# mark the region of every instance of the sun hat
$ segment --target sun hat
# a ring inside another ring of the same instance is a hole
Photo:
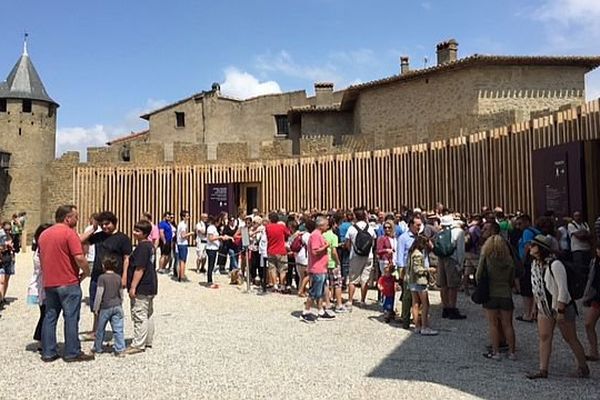
[[[454,219],[452,215],[443,215],[440,221],[441,226],[452,226],[454,223]]]
[[[552,247],[552,241],[550,237],[544,235],[538,234],[531,240],[530,245],[536,245],[542,248],[543,248],[549,252],[553,252]]]

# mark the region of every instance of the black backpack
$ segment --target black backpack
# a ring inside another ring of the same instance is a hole
[[[368,230],[369,228],[368,222],[363,230],[356,223],[354,226],[357,232],[353,245],[354,251],[357,255],[362,256],[366,256],[370,255],[372,249],[373,243],[373,238]]]
[[[568,261],[562,261],[566,271],[567,276],[567,280],[568,290],[573,302],[582,298],[584,294],[587,282],[587,274],[582,273],[576,264]],[[559,260],[554,260],[550,265],[549,270],[554,278],[554,275],[551,268],[552,264]]]

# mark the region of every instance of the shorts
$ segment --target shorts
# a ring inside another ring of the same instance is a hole
[[[14,261],[9,264],[3,265],[5,266],[0,267],[0,275],[8,275],[8,276],[16,274],[15,273],[15,265]]]
[[[324,297],[324,291],[326,278],[326,274],[310,274],[310,285],[309,294],[310,298],[314,300],[318,300]]]
[[[94,312],[94,308],[93,310],[96,295],[97,291],[97,280],[91,280],[89,286],[89,306],[91,311]]]
[[[296,263],[296,271],[298,276],[305,276],[307,272],[307,265],[300,264]]]
[[[383,299],[383,304],[382,304],[384,312],[385,311],[393,311],[394,309],[395,296],[384,296]]]
[[[427,285],[412,283],[410,284],[409,285],[409,289],[411,292],[415,292],[418,293],[427,291]]]
[[[509,311],[514,309],[514,304],[512,298],[495,297],[491,297],[488,301],[483,304],[483,308],[490,310],[500,310]]]
[[[159,247],[160,247],[161,256],[171,256],[172,248],[172,246],[170,242],[168,243],[161,243]]]
[[[365,256],[356,256],[356,255],[350,259],[349,264],[349,283],[356,285],[365,285],[370,283],[373,264],[373,259]]]
[[[177,249],[178,259],[184,262],[188,261],[187,260],[188,252],[188,246],[186,245],[177,245]]]
[[[437,278],[437,285],[442,288],[457,288],[461,285],[462,279],[462,271],[457,263],[454,259],[445,257],[446,258],[438,257]]]
[[[341,270],[339,267],[335,267],[337,268],[328,269],[327,276],[327,280],[329,287],[336,288],[341,288],[343,283],[343,278],[341,274]]]
[[[196,245],[196,250],[197,258],[201,259],[206,257],[206,242],[198,242]]]
[[[569,322],[573,322],[576,321],[577,315],[577,310],[575,304],[576,303],[571,303],[566,306],[564,314],[564,320]],[[545,315],[541,313],[538,313],[538,318],[540,318],[540,316]],[[557,312],[553,310],[555,317],[557,314]]]
[[[288,270],[288,264],[287,266],[288,259],[287,255],[277,255],[273,256],[268,256],[268,266],[269,270],[274,269],[276,269],[280,274],[282,273],[286,273]]]

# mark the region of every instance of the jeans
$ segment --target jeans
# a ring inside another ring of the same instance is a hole
[[[218,250],[209,250],[207,249],[206,251],[208,263],[207,274],[207,283],[212,285],[213,281],[213,274],[215,266]]]
[[[137,295],[136,298],[131,300],[131,315],[134,326],[134,337],[131,346],[136,348],[145,349],[146,346],[152,346],[154,331],[153,306],[153,300],[154,296]]]
[[[106,324],[110,321],[113,334],[114,343],[113,348],[116,354],[125,350],[124,327],[124,313],[121,305],[99,310],[99,314],[94,346],[94,351],[98,353],[102,353],[102,344],[104,340]]]
[[[235,251],[234,249],[230,248],[228,250],[228,254],[230,263],[229,266],[229,270],[232,271],[238,269],[238,256]]]
[[[59,313],[63,310],[65,346],[63,355],[65,359],[75,358],[80,355],[81,351],[78,328],[81,307],[82,293],[80,286],[78,285],[63,286],[51,288],[46,288],[46,311],[42,328],[42,358],[49,358],[57,356],[56,329]]]

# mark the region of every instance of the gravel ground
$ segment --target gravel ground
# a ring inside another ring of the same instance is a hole
[[[211,398],[216,399],[253,398],[322,399],[406,398],[499,399],[515,398],[538,399],[599,399],[600,364],[590,364],[593,378],[586,380],[569,379],[568,373],[574,370],[574,359],[557,333],[549,380],[532,382],[524,378],[525,373],[537,367],[536,325],[516,322],[519,361],[493,361],[482,358],[487,332],[481,309],[460,296],[460,307],[470,317],[465,321],[440,320],[439,292],[431,292],[433,326],[441,331],[438,337],[422,337],[401,329],[397,324],[383,324],[375,302],[376,292],[369,292],[370,305],[341,316],[336,320],[308,325],[298,320],[302,302],[298,297],[273,294],[265,296],[244,293],[243,288],[226,285],[226,276],[216,277],[222,288],[214,291],[198,284],[206,278],[190,270],[191,282],[180,284],[163,275],[159,276],[159,294],[155,300],[156,335],[153,348],[141,354],[118,358],[104,353],[91,362],[66,364],[61,359],[47,365],[41,361],[31,338],[38,316],[38,308],[26,305],[26,288],[32,269],[29,253],[19,255],[16,274],[11,281],[8,297],[12,301],[0,313],[0,367],[0,399],[93,398],[145,398],[150,399]],[[84,307],[80,324],[82,332],[91,326],[91,313]],[[126,337],[131,338],[132,326],[126,300]],[[89,350],[92,342],[82,342],[84,350]],[[62,341],[62,324],[58,324],[59,341]],[[584,338],[580,319],[580,338]],[[83,284],[85,294],[89,280]]]

